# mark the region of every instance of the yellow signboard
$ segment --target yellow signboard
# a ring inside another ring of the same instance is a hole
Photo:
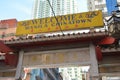
[[[73,14],[64,15],[60,16],[56,16],[56,18],[54,17],[43,18],[30,20],[22,21],[18,22],[17,26],[16,35],[20,35],[31,34],[40,33],[53,32],[63,30],[63,31],[68,30],[81,29],[95,27],[103,27],[104,23],[103,25],[102,12],[100,11],[90,11],[92,12],[88,12]]]

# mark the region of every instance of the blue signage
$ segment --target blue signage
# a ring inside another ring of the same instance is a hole
[[[106,0],[106,8],[107,6],[108,15],[111,15],[112,12],[118,10],[118,7],[116,7],[117,5],[117,0]]]

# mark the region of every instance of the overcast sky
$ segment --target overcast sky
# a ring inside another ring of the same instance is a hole
[[[1,0],[0,3],[0,20],[8,19],[15,18],[19,21],[23,20],[27,20],[32,18],[31,14],[32,16],[32,9],[34,0]],[[83,12],[87,11],[86,1],[88,0],[76,0],[78,1],[79,9],[82,13]]]

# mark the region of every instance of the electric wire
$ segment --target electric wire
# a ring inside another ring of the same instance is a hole
[[[60,25],[56,16],[52,6],[49,0],[47,0],[51,9],[55,19],[56,19],[56,20],[61,32],[63,33],[61,34],[64,34]]]

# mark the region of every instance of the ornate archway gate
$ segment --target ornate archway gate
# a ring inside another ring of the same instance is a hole
[[[91,69],[90,75],[91,73],[91,77],[97,77],[99,76],[98,71],[98,65],[96,57],[95,48],[93,44],[88,44],[89,46],[78,48],[67,49],[63,49],[48,51],[40,51],[26,52],[22,51],[20,52],[20,56],[19,56],[20,58],[17,71],[16,74],[16,78],[18,78],[19,77],[21,73],[21,69],[24,68],[48,68],[63,67],[78,66],[83,66],[88,65],[86,66],[91,66],[91,67],[90,71]]]
[[[96,47],[99,41],[100,41],[107,36],[107,32],[90,32],[92,33],[73,34],[63,35],[59,35],[48,37],[32,38],[30,37],[26,39],[22,39],[10,41],[6,42],[6,43],[10,48],[14,49],[15,52],[19,52],[19,61],[17,67],[16,74],[15,78],[17,79],[21,76],[23,68],[33,68],[37,67],[42,68],[50,68],[54,67],[69,66],[79,66],[90,65],[90,78],[93,80],[95,80],[99,78],[98,63],[97,59],[98,58],[101,59],[101,53],[97,53],[96,52]],[[96,53],[97,54],[97,58],[96,57]]]

